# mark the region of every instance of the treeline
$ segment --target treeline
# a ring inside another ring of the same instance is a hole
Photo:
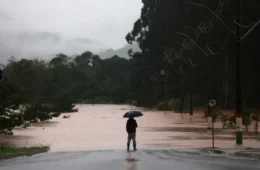
[[[259,45],[260,41],[260,23],[259,25],[260,13],[259,9],[260,5],[259,0],[241,1],[240,18],[240,23],[235,23],[237,14],[236,9],[237,1],[232,1],[220,0],[214,1],[202,0],[185,2],[177,0],[150,0],[148,1],[143,1],[143,6],[140,17],[134,24],[133,29],[125,36],[128,43],[138,43],[142,51],[141,53],[133,53],[132,57],[137,68],[132,78],[136,80],[133,90],[139,96],[136,96],[139,104],[147,106],[154,106],[160,101],[172,99],[178,99],[180,110],[183,110],[183,105],[189,105],[191,97],[193,104],[206,107],[208,102],[208,97],[217,99],[217,105],[223,108],[232,109],[236,108],[236,59],[237,53],[236,42],[236,31],[238,24],[241,31],[241,79],[243,103],[251,108],[260,108],[260,102],[258,101],[260,81],[259,77],[260,69]],[[168,82],[168,89],[164,96],[165,88],[165,82]],[[166,77],[160,74],[162,70],[166,73]],[[252,28],[251,32],[247,35],[246,33]]]
[[[133,97],[131,89],[131,66],[129,60],[115,56],[103,60],[90,52],[85,52],[73,58],[69,57],[64,54],[59,54],[49,62],[35,59],[34,60],[24,59],[18,60],[11,58],[8,63],[3,69],[3,78],[0,83],[0,132],[5,133],[9,133],[15,126],[27,126],[30,122],[45,121],[57,116],[62,112],[71,112],[75,111],[73,103],[86,103],[90,104],[103,103],[114,103],[119,104],[131,101]]]

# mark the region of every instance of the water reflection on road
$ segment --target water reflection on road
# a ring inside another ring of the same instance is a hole
[[[131,152],[126,152],[126,155],[125,162],[123,170],[139,170],[138,166],[138,162],[139,160],[137,158],[133,157]]]

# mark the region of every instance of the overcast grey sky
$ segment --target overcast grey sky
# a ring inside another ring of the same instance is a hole
[[[0,0],[0,11],[9,17],[13,19],[17,28],[12,28],[15,29],[28,30],[61,33],[67,35],[77,37],[84,37],[101,41],[110,47],[118,48],[126,44],[124,38],[127,32],[131,30],[133,23],[140,15],[140,10],[142,6],[141,0]],[[3,27],[9,27],[8,25]]]
[[[45,56],[53,56],[53,54],[62,53],[60,52],[70,55],[78,54],[87,50],[97,53],[102,49],[106,49],[110,48],[117,49],[123,47],[126,43],[125,36],[133,27],[134,22],[139,18],[142,6],[141,0],[0,0],[0,59],[5,59],[14,56],[19,58],[23,57],[27,58],[36,57],[36,55]]]

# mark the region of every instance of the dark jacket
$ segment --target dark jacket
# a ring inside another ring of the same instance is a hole
[[[136,129],[138,126],[136,120],[132,118],[129,118],[126,125],[126,129],[127,133],[136,133]]]

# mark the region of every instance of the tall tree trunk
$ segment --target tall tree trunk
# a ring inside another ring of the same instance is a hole
[[[225,60],[225,66],[224,79],[223,86],[224,90],[223,88],[224,92],[224,108],[227,109],[228,107],[228,91],[229,93],[228,88],[228,58],[226,55]]]
[[[168,108],[168,75],[169,77],[168,73],[169,75],[168,66],[168,62],[165,57],[165,63],[164,78],[164,84],[165,82],[164,87],[164,102],[165,100],[164,105],[164,109],[165,111],[168,110],[169,106]]]
[[[181,98],[180,109],[180,113],[183,114],[184,112],[184,100],[182,95]]]
[[[193,114],[193,93],[194,92],[190,91],[190,118],[192,122]]]
[[[184,103],[183,90],[183,73],[181,73],[180,89],[180,112],[182,116],[183,114],[183,113],[184,107],[183,109],[184,105],[183,107]]]

